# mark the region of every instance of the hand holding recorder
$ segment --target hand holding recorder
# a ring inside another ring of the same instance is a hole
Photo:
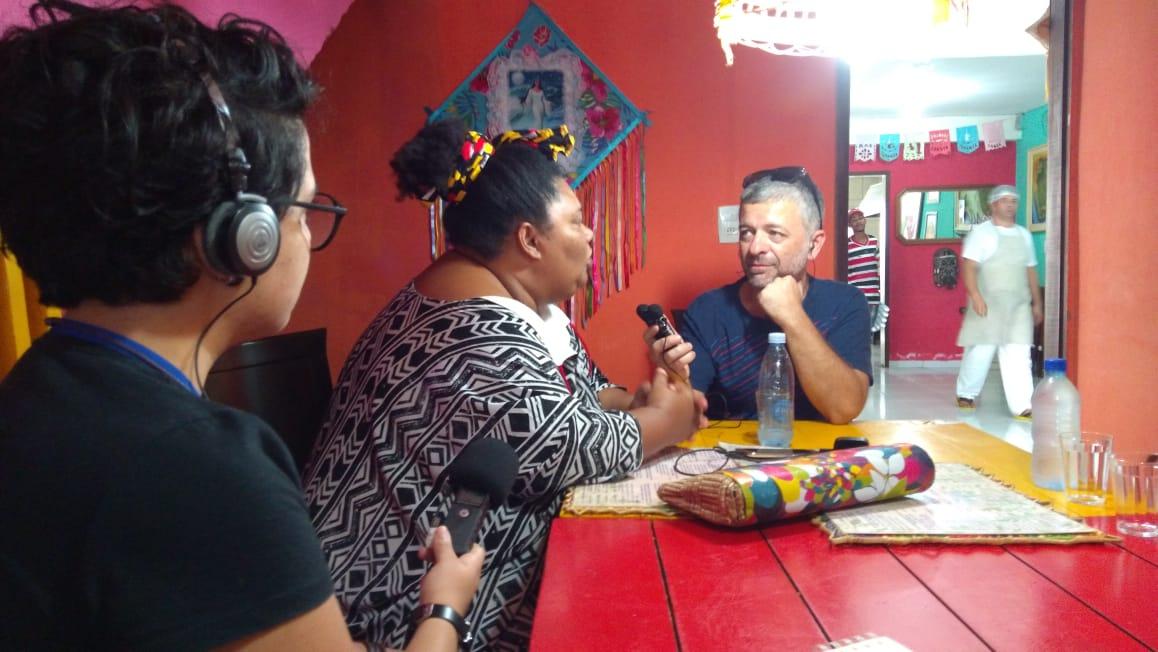
[[[664,367],[676,377],[687,382],[690,377],[690,365],[695,358],[695,353],[691,344],[683,340],[671,325],[664,313],[662,307],[657,304],[640,304],[637,308],[637,313],[648,326],[644,333],[644,340],[648,347],[650,359],[655,366]]]

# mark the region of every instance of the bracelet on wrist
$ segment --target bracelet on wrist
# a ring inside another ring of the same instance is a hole
[[[416,608],[412,616],[412,623],[415,628],[422,622],[429,618],[436,618],[448,621],[456,630],[460,644],[469,644],[473,638],[470,630],[471,624],[468,619],[459,614],[454,608],[443,604],[422,603]]]

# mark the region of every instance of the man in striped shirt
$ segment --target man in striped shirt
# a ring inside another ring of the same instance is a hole
[[[867,220],[863,212],[858,209],[852,209],[848,215],[848,223],[852,231],[848,244],[848,283],[862,290],[869,305],[874,322],[881,300],[879,266],[879,246],[876,238],[866,233],[865,228]]]

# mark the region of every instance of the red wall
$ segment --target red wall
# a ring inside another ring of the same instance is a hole
[[[1015,183],[1016,148],[1011,142],[1006,148],[987,152],[982,148],[967,156],[954,148],[949,155],[919,161],[855,162],[850,153],[850,174],[887,173],[890,217],[887,257],[887,303],[890,308],[888,334],[889,360],[960,360],[962,350],[955,343],[962,316],[959,310],[966,302],[963,284],[960,279],[955,289],[937,288],[932,281],[933,253],[946,245],[960,254],[960,243],[917,244],[898,238],[899,195],[909,189]]]
[[[630,99],[650,113],[652,124],[646,135],[648,245],[646,269],[632,278],[632,288],[606,301],[583,335],[596,360],[612,380],[633,386],[648,373],[635,306],[643,301],[681,308],[700,292],[736,279],[741,274],[735,245],[716,244],[716,205],[737,203],[741,176],[758,168],[789,164],[803,164],[814,174],[825,196],[831,198],[835,183],[835,65],[830,60],[776,56],[738,47],[734,67],[727,68],[712,26],[710,3],[694,11],[673,9],[670,3],[593,0],[583,3],[547,0],[538,3]],[[311,122],[313,161],[321,188],[337,196],[352,209],[333,245],[313,258],[313,267],[290,329],[329,327],[331,364],[336,370],[371,317],[430,260],[426,213],[418,202],[396,203],[388,161],[393,152],[421,126],[425,107],[436,107],[510,31],[527,8],[526,0],[502,0],[481,5],[467,0],[405,0],[388,3],[360,0],[354,3],[311,67],[326,89],[324,102]],[[826,246],[816,267],[820,276],[832,276],[832,249]],[[831,231],[831,210],[825,219]]]
[[[1158,398],[1150,381],[1155,379],[1158,362],[1158,332],[1155,327],[1158,286],[1148,272],[1158,246],[1158,229],[1154,228],[1152,207],[1158,205],[1158,160],[1154,156],[1158,118],[1158,88],[1152,83],[1139,84],[1139,79],[1151,79],[1158,66],[1158,50],[1154,46],[1154,35],[1158,33],[1158,8],[1152,0],[1122,0],[1111,3],[1087,0],[1077,17],[1081,56],[1074,65],[1080,111],[1076,120],[1077,140],[1070,166],[1077,172],[1070,213],[1077,241],[1076,269],[1070,272],[1070,289],[1074,294],[1068,322],[1079,330],[1077,339],[1070,338],[1070,356],[1077,355],[1076,383],[1082,396],[1083,427],[1113,434],[1117,451],[1142,450],[1158,453]]]

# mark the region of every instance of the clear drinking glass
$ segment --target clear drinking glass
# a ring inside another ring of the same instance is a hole
[[[1070,440],[1063,437],[1061,441],[1064,488],[1068,502],[1084,505],[1099,506],[1104,504],[1110,487],[1110,467],[1112,460],[1112,436],[1105,433],[1083,432],[1077,440]]]
[[[1147,538],[1158,537],[1158,453],[1136,452],[1115,454],[1112,471],[1114,500],[1117,515],[1116,522],[1119,533]]]

